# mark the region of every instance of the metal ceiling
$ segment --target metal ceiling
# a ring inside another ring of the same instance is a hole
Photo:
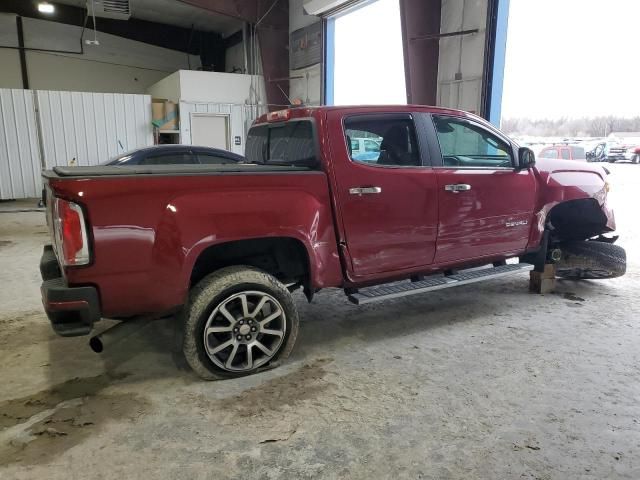
[[[194,26],[195,30],[215,32],[228,36],[242,28],[242,23],[240,19],[207,10],[176,0],[130,0],[132,18],[187,28]],[[86,8],[87,0],[52,0],[51,3],[58,3],[82,8]],[[101,22],[98,17],[97,22]]]

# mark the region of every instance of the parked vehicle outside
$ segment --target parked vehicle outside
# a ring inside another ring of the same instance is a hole
[[[246,161],[243,156],[225,150],[213,148],[198,146],[178,144],[173,144],[169,145],[165,144],[141,148],[117,156],[104,163],[105,166],[132,166],[155,165],[189,165],[202,164],[211,165],[240,163]]]
[[[625,274],[626,258],[624,250],[602,235],[615,230],[615,220],[607,201],[608,189],[607,173],[601,165],[542,157],[536,162],[532,150],[519,146],[482,118],[466,112],[434,107],[408,105],[386,106],[296,108],[262,115],[250,129],[246,144],[247,164],[151,165],[80,167],[57,167],[43,173],[48,221],[52,242],[45,248],[40,262],[43,304],[54,330],[62,336],[88,335],[101,318],[121,319],[120,323],[90,340],[96,352],[148,319],[175,315],[177,342],[190,366],[203,379],[217,379],[249,374],[278,365],[292,351],[299,329],[298,309],[291,293],[300,288],[309,301],[323,288],[340,288],[356,304],[436,290],[545,267],[555,261],[557,276],[575,279],[608,279]],[[381,138],[377,160],[357,159],[350,138]]]
[[[380,146],[382,139],[378,137],[376,138],[367,138],[349,137],[348,140],[351,150],[351,154],[354,159],[362,161],[377,161],[380,154]]]
[[[572,160],[587,161],[587,156],[584,147],[571,145],[555,145],[543,148],[539,153],[539,158],[557,159]]]

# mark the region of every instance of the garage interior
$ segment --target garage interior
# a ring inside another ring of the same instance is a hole
[[[159,478],[640,478],[637,454],[640,443],[638,324],[639,257],[631,246],[639,241],[632,198],[640,182],[639,174],[613,164],[611,201],[628,255],[627,276],[603,282],[558,281],[553,294],[528,294],[528,277],[513,277],[370,305],[354,306],[338,290],[316,296],[310,305],[300,291],[294,295],[302,319],[299,339],[291,358],[276,369],[232,380],[205,383],[197,379],[175,351],[172,319],[158,319],[98,356],[90,350],[85,337],[63,338],[54,334],[42,309],[38,263],[49,236],[42,208],[36,206],[42,190],[41,170],[61,166],[93,166],[127,151],[156,144],[204,145],[243,154],[248,130],[258,116],[294,105],[345,105],[354,103],[343,79],[369,84],[374,94],[355,98],[357,103],[380,103],[375,91],[388,88],[380,71],[401,65],[399,103],[442,106],[477,113],[499,127],[509,0],[61,0],[48,2],[5,0],[0,4],[0,319],[0,478],[154,477]],[[397,4],[396,28],[380,31],[347,19],[379,3]],[[383,58],[370,46],[375,39],[395,31],[396,58]],[[96,328],[104,331],[116,322],[107,319]]]

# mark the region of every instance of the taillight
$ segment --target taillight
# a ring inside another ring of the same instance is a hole
[[[86,228],[83,213],[81,207],[75,203],[58,198],[56,198],[54,203],[53,210],[54,229],[56,244],[56,248],[60,262],[65,266],[85,265],[89,263],[89,251]]]

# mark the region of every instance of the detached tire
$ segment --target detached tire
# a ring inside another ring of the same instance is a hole
[[[556,264],[556,273],[558,277],[570,279],[607,279],[619,277],[626,273],[626,251],[621,247],[610,243],[594,241],[577,241],[565,243],[562,247],[562,260]]]
[[[277,362],[286,359],[292,350],[298,333],[299,321],[296,306],[288,289],[274,277],[260,270],[246,266],[235,266],[221,269],[202,279],[190,292],[188,305],[184,308],[181,318],[184,327],[182,349],[187,362],[198,376],[207,380],[230,378],[246,375],[275,366]]]

